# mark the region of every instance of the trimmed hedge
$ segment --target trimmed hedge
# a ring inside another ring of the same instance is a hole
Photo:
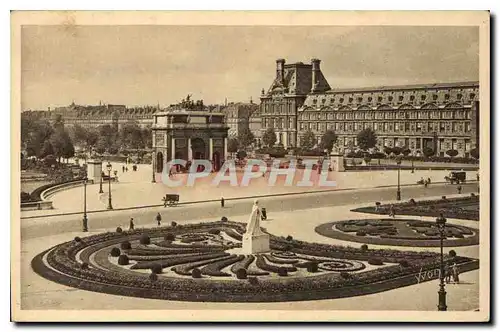
[[[191,274],[192,278],[201,278],[202,276],[201,271],[197,268],[195,268],[193,269]]]
[[[131,248],[131,243],[129,241],[125,241],[120,244],[120,248],[123,250],[130,250]]]
[[[382,260],[379,258],[373,257],[368,260],[368,264],[378,266],[378,265],[382,265],[384,264]]]
[[[110,252],[110,255],[113,257],[119,257],[121,253],[120,249],[116,247],[113,247]]]
[[[127,255],[122,254],[122,255],[119,256],[118,260],[118,264],[121,265],[128,265],[129,263],[129,259]]]
[[[145,245],[149,245],[151,243],[150,238],[150,237],[146,235],[142,235],[140,238],[140,244]]]

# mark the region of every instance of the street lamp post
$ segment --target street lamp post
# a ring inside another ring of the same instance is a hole
[[[414,173],[415,171],[414,165],[414,161],[412,157],[411,163],[411,167],[412,167],[411,173]]]
[[[104,193],[103,188],[103,177],[104,171],[103,173],[101,169],[100,183],[100,187],[99,191],[100,195],[102,193]]]
[[[88,221],[87,217],[86,200],[86,192],[88,179],[87,176],[86,176],[83,181],[84,187],[84,208],[82,224],[82,230],[83,232],[87,232],[88,230]]]
[[[397,160],[398,170],[398,177],[397,194],[397,199],[398,201],[401,200],[401,196],[400,183],[400,175],[401,163],[401,159],[398,158]]]
[[[447,220],[441,215],[436,219],[436,223],[439,230],[440,236],[440,281],[438,295],[438,311],[447,311],[446,298],[446,294],[444,280],[444,275],[445,271],[444,271],[443,248],[443,242],[445,234],[445,225]]]
[[[156,167],[155,158],[155,153],[153,150],[152,155],[152,183],[156,183],[155,176],[155,165]]]
[[[108,173],[108,181],[109,187],[108,192],[108,204],[107,209],[109,210],[113,209],[112,205],[111,188],[111,174],[112,166],[109,161],[108,164],[106,166]]]

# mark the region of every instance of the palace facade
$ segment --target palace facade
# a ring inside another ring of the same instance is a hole
[[[244,103],[240,102],[236,103],[230,103],[220,111],[225,114],[226,123],[229,128],[229,137],[237,137],[243,130],[248,129],[253,133],[257,144],[260,144],[261,136],[261,121],[259,109],[260,109],[259,105],[251,101],[248,103]]]
[[[378,147],[391,146],[409,147],[415,155],[421,153],[424,147],[431,147],[437,155],[444,155],[447,150],[454,149],[458,151],[460,156],[468,156],[470,150],[478,145],[479,137],[479,82],[445,83],[349,89],[331,89],[320,69],[320,60],[314,58],[309,66],[301,63],[286,65],[284,60],[278,59],[277,64],[276,77],[268,91],[262,91],[261,108],[263,131],[273,127],[277,135],[277,142],[287,147],[300,146],[301,137],[308,131],[312,131],[319,142],[323,133],[328,130],[333,130],[338,136],[338,146],[347,148],[357,145],[356,135],[363,129],[370,128],[374,130],[378,139]]]

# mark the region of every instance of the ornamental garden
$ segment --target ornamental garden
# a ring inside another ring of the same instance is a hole
[[[304,242],[289,237],[280,237],[270,234],[270,252],[247,255],[241,253],[241,240],[247,224],[234,222],[222,217],[221,221],[182,225],[172,222],[171,226],[127,231],[118,228],[114,231],[71,240],[51,248],[37,255],[32,261],[32,267],[36,273],[49,280],[72,287],[90,291],[126,296],[183,301],[238,302],[264,302],[295,301],[340,298],[380,292],[421,282],[416,276],[427,273],[429,280],[438,278],[440,255],[435,253],[398,250],[372,249],[366,243],[358,247],[341,246]],[[416,229],[415,238],[431,236],[434,242],[434,235],[427,235],[429,226],[420,224],[404,225],[398,221],[371,220],[358,222],[346,221],[334,225],[338,234],[360,233],[363,227],[376,227],[378,234],[366,230],[366,235],[356,235],[364,239],[386,236],[403,235]],[[445,262],[456,262],[462,272],[479,268],[479,262],[474,259],[458,256],[451,250],[444,256]],[[456,241],[464,241],[478,237],[478,231],[453,225],[447,233],[451,236],[463,234],[463,238],[457,237]],[[421,240],[410,239],[419,243]]]

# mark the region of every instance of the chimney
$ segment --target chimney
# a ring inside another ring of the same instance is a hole
[[[321,60],[314,58],[312,60],[311,58],[312,72],[312,83],[311,92],[313,93],[318,92],[318,87],[320,72],[320,64]]]
[[[285,59],[277,59],[276,62],[276,77],[279,81],[279,82],[283,84],[284,82],[284,71]]]

